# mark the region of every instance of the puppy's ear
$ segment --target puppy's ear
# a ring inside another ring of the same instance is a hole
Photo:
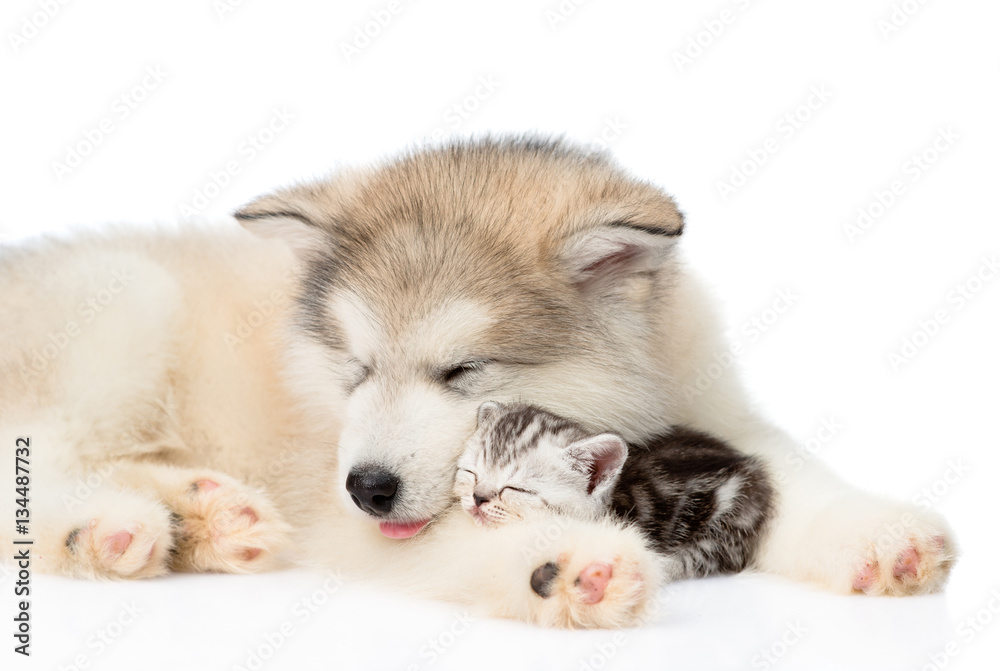
[[[330,247],[333,243],[332,224],[340,210],[340,180],[336,180],[287,188],[256,199],[237,211],[233,215],[245,228],[262,237],[282,240],[299,255],[313,251]]]
[[[562,249],[561,261],[568,270],[574,285],[583,293],[604,295],[623,285],[628,278],[638,275],[652,273],[662,267],[683,231],[684,226],[681,214],[672,206],[656,223],[647,223],[643,220],[630,218],[616,219],[576,234],[565,243]]]
[[[590,479],[587,493],[603,500],[608,499],[618,479],[627,457],[628,449],[623,439],[617,435],[608,433],[586,438],[572,443],[566,448],[567,454],[575,463],[578,469],[588,474]]]

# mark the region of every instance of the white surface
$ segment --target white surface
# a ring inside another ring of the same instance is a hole
[[[520,623],[469,618],[461,608],[406,599],[350,584],[339,588],[322,573],[289,572],[255,576],[185,576],[134,584],[95,584],[47,577],[37,579],[34,668],[64,668],[81,660],[95,669],[251,669],[258,658],[263,669],[570,669],[600,668],[765,669],[771,653],[775,668],[881,670],[918,667],[926,654],[942,650],[950,638],[963,639],[951,629],[948,599],[942,596],[881,600],[832,596],[766,576],[744,576],[680,583],[665,591],[659,615],[650,627],[617,631],[570,632],[546,630]],[[990,644],[974,640],[962,654],[969,663]]]
[[[4,136],[0,236],[12,238],[58,227],[114,220],[174,219],[230,160],[240,170],[201,213],[219,216],[273,186],[393,152],[441,129],[461,133],[537,129],[588,142],[605,132],[622,164],[673,192],[689,220],[684,246],[717,287],[736,337],[747,346],[738,363],[769,414],[804,440],[821,435],[824,420],[840,426],[831,439],[812,443],[839,471],[863,486],[913,500],[926,487],[957,531],[965,553],[944,596],[888,601],[830,596],[771,577],[744,576],[678,585],[655,625],[623,633],[547,631],[515,623],[477,620],[435,661],[424,645],[462,627],[461,610],[346,585],[304,623],[292,608],[323,585],[323,575],[294,572],[251,577],[181,576],[135,584],[93,584],[34,576],[32,660],[11,653],[12,580],[0,576],[0,668],[69,669],[79,654],[91,669],[235,669],[287,620],[293,633],[262,669],[538,668],[817,669],[992,669],[1000,656],[1000,588],[995,494],[1000,462],[996,448],[998,282],[990,281],[962,307],[948,295],[1000,249],[996,210],[999,52],[995,32],[1000,6],[987,2],[894,3],[917,12],[886,40],[878,26],[893,15],[893,1],[659,3],[592,0],[552,28],[546,14],[572,2],[404,2],[381,33],[348,64],[340,46],[388,3],[245,2],[220,19],[211,0],[154,4],[104,1],[67,4],[15,53],[10,37],[41,9],[33,0],[6,2],[0,16]],[[940,308],[948,320],[911,361],[895,372],[886,357]],[[898,178],[906,190],[853,245],[843,228]],[[716,184],[770,138],[777,151],[726,201]],[[81,165],[59,181],[52,166],[108,116],[112,129]],[[679,71],[673,56],[726,8],[732,20],[693,63]],[[906,163],[949,127],[959,136],[915,182]],[[808,99],[814,86],[831,94],[790,137],[781,118]],[[783,290],[793,295],[792,306],[756,339],[745,323],[764,314]],[[258,152],[242,145],[282,108],[295,117]],[[148,67],[166,73],[126,117],[118,98],[142,82]],[[94,636],[115,624],[125,601],[143,610],[103,652]],[[451,109],[478,91],[482,98],[464,120]],[[795,640],[769,668],[760,651],[780,647]],[[961,622],[978,613],[984,624],[979,633]],[[601,649],[615,652],[602,668]]]

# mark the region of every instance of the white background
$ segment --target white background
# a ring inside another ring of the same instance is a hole
[[[681,584],[672,589],[654,626],[623,632],[559,632],[494,620],[463,624],[460,610],[347,585],[327,598],[322,575],[298,572],[249,577],[191,576],[103,586],[35,575],[33,658],[28,663],[11,652],[12,580],[0,576],[0,668],[235,669],[256,649],[272,655],[260,669],[488,668],[869,669],[996,668],[1000,647],[997,516],[998,281],[976,276],[1000,250],[996,210],[1000,5],[984,1],[848,0],[829,4],[785,0],[664,3],[631,1],[467,3],[430,0],[362,3],[246,0],[232,7],[210,0],[152,3],[102,1],[61,4],[7,0],[0,16],[3,157],[0,235],[9,240],[46,230],[113,221],[139,222],[225,214],[259,193],[340,165],[374,160],[434,135],[536,130],[590,143],[601,138],[627,168],[673,192],[687,216],[686,253],[717,288],[734,337],[746,346],[738,363],[765,410],[854,482],[900,498],[933,500],[955,526],[964,554],[944,595],[910,599],[838,598],[774,578],[753,575]],[[387,24],[349,57],[345,53],[376,12]],[[861,207],[879,214],[860,235],[847,234]],[[736,169],[752,173],[733,194],[719,193]],[[295,117],[276,133],[262,132],[277,110]],[[922,343],[901,365],[888,357],[902,351],[905,338]],[[878,195],[898,180],[894,202],[879,212]],[[782,293],[793,296],[784,314],[767,312]],[[943,315],[931,338],[916,334],[936,314]],[[302,622],[302,598],[325,601]],[[955,298],[959,286],[978,290],[970,301]],[[133,602],[141,611],[132,622],[120,605]],[[765,150],[764,165],[741,164]],[[248,150],[247,136],[260,136],[260,149]],[[771,322],[754,337],[753,318]],[[979,615],[981,632],[961,623]],[[272,647],[284,622],[292,632]],[[429,639],[445,647],[433,660]],[[218,178],[229,163],[239,173]],[[927,151],[924,169],[912,162]]]

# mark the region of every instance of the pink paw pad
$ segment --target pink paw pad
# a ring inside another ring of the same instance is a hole
[[[242,558],[246,561],[251,561],[259,557],[262,552],[262,550],[258,548],[246,548],[242,553]]]
[[[210,492],[216,489],[220,486],[217,482],[206,479],[201,480],[197,480],[194,484],[195,489],[200,493],[206,492]]]
[[[918,552],[914,547],[909,547],[898,556],[894,565],[893,575],[897,579],[901,579],[907,576],[916,577],[918,573],[918,569],[920,562],[920,556]]]
[[[852,586],[852,590],[863,592],[873,586],[877,578],[876,566],[871,562],[868,563],[856,573]]]
[[[243,507],[239,512],[240,516],[248,518],[251,525],[255,524],[259,521],[259,517],[253,509],[249,507]]]
[[[112,558],[117,558],[124,554],[130,545],[133,539],[133,534],[126,531],[119,531],[108,536],[103,539],[103,546],[108,556]]]
[[[582,602],[589,604],[594,604],[600,602],[604,595],[605,590],[612,577],[612,568],[609,564],[601,563],[593,563],[584,568],[575,582],[576,586],[582,591]]]

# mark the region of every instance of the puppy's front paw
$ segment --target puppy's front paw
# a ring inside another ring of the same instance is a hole
[[[209,474],[188,484],[185,492],[171,501],[176,515],[176,550],[173,563],[174,569],[194,571],[215,571],[241,573],[254,572],[267,568],[275,551],[286,536],[287,528],[272,505],[264,495],[222,474]]]
[[[534,593],[545,601],[540,612],[543,624],[574,628],[615,628],[635,625],[640,621],[660,583],[660,577],[655,555],[645,547],[638,535],[621,532],[619,537],[603,542],[597,541],[592,546],[562,552],[554,559],[535,568],[530,577],[529,583]]]
[[[124,521],[112,518],[93,519],[70,532],[65,539],[65,545],[74,573],[93,578],[141,578],[157,576],[167,572],[167,560],[172,544],[169,522],[165,514],[140,520]]]
[[[871,595],[892,595],[897,596],[930,593],[938,590],[945,584],[956,555],[954,544],[943,529],[931,529],[927,533],[943,532],[939,535],[913,534],[871,545],[864,562],[856,566],[851,587],[853,591]]]
[[[935,513],[911,505],[872,498],[843,500],[815,520],[810,536],[791,545],[796,539],[788,538],[782,554],[793,556],[798,549],[809,551],[798,556],[808,570],[806,574],[838,592],[899,596],[932,593],[943,588],[958,554],[953,535],[945,522]]]

